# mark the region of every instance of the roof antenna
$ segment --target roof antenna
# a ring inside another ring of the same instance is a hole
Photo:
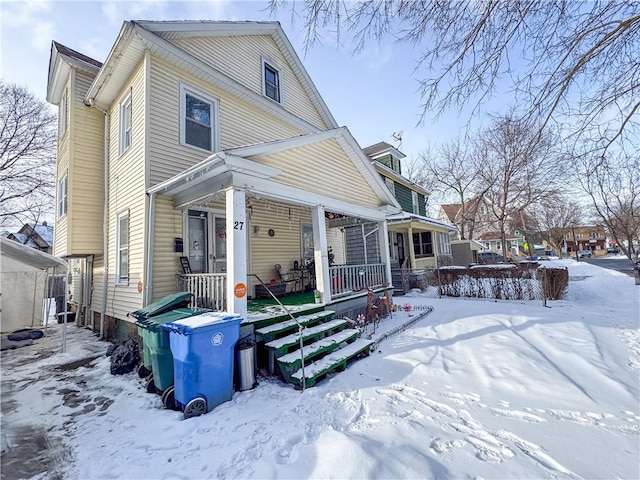
[[[398,131],[400,132],[394,132],[392,135],[392,136],[398,143],[399,144],[395,147],[399,150],[401,149],[402,145],[402,140],[403,130]]]

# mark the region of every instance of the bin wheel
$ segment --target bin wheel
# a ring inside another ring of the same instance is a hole
[[[146,389],[147,393],[157,393],[157,391],[154,380],[152,375],[151,374],[148,378],[148,383],[147,381]]]
[[[144,378],[150,375],[152,372],[143,365],[145,364],[141,364],[138,369],[138,374],[140,378]]]
[[[192,417],[199,416],[207,412],[206,400],[200,397],[198,397],[188,402],[184,410],[184,418],[187,419]]]
[[[162,403],[165,408],[174,410],[176,409],[175,396],[175,390],[173,385],[165,390],[162,395]]]

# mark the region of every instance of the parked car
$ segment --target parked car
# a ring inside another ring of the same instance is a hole
[[[509,262],[504,256],[492,251],[486,251],[484,252],[479,252],[477,256],[479,263],[484,264],[489,264],[504,263]]]
[[[590,258],[592,255],[590,250],[580,250],[577,252],[578,258],[586,258],[584,257]]]
[[[607,249],[607,253],[610,254],[619,254],[619,249],[616,247],[610,247],[608,248]]]

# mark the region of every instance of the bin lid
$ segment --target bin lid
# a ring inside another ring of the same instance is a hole
[[[143,318],[136,321],[136,325],[147,329],[148,330],[156,332],[161,330],[163,324],[202,314],[210,311],[209,309],[201,308],[179,308],[148,318]]]
[[[189,292],[181,292],[168,295],[152,303],[141,309],[129,313],[128,315],[135,317],[137,319],[141,319],[150,317],[164,313],[178,307],[187,305],[191,300],[193,294]]]
[[[170,332],[173,332],[187,335],[197,329],[227,322],[235,321],[240,322],[243,318],[238,314],[233,314],[226,312],[209,312],[185,318],[172,322],[163,324],[163,327]]]

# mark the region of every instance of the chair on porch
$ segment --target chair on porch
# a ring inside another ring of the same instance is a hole
[[[290,293],[302,291],[302,277],[296,272],[290,272],[279,264],[275,264],[275,268],[278,273],[280,280],[280,282],[285,284],[285,292]],[[292,288],[288,288],[290,284]]]

